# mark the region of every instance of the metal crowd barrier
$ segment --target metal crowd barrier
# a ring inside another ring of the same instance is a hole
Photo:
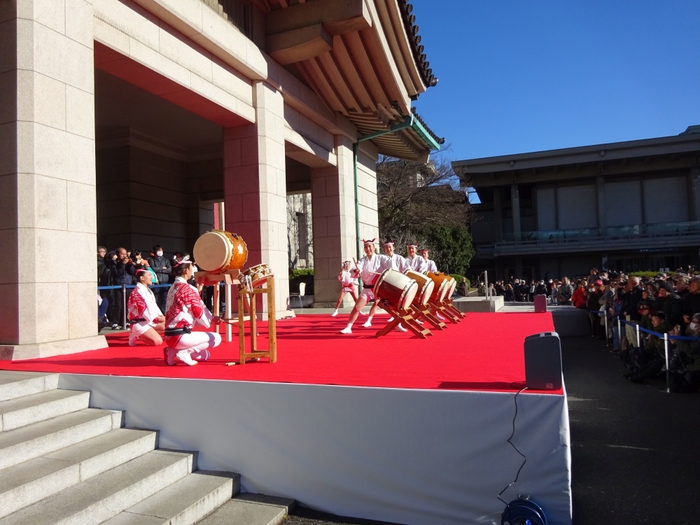
[[[670,381],[669,358],[669,340],[700,341],[700,337],[696,337],[679,335],[671,335],[667,333],[660,333],[640,327],[638,323],[620,319],[619,316],[617,320],[618,326],[618,337],[621,337],[621,326],[622,324],[636,327],[635,328],[636,334],[636,346],[640,347],[640,331],[660,338],[664,340],[664,344],[666,376],[666,392],[670,393]],[[606,317],[606,340],[607,338],[607,314]]]
[[[97,290],[122,290],[123,317],[125,324],[127,321],[127,311],[126,290],[135,288],[137,285],[131,285],[121,284],[123,285],[99,286],[97,288]],[[158,284],[156,285],[150,285],[149,288],[169,288],[172,284]]]

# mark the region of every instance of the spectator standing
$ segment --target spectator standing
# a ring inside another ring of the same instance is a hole
[[[557,299],[559,305],[570,305],[573,292],[572,286],[570,285],[567,277],[566,276],[561,279],[561,285],[558,289]]]
[[[119,247],[112,257],[110,269],[114,284],[117,285],[132,285],[134,281],[135,269],[134,265],[129,257],[125,248]],[[118,323],[112,324],[112,329],[120,326],[125,329],[128,328],[128,323],[124,316],[124,306],[130,295],[132,289],[127,288],[125,294],[121,291],[117,290],[114,297],[113,321],[118,321]]]
[[[153,248],[153,256],[148,259],[148,263],[155,273],[159,284],[169,284],[172,273],[172,266],[170,260],[164,257],[163,253],[163,249],[161,245],[155,245]],[[168,292],[169,287],[160,287],[154,289],[154,296],[155,294],[157,304],[161,311],[165,312]]]
[[[683,314],[683,302],[679,296],[674,293],[672,285],[667,281],[661,281],[659,284],[658,295],[656,300],[657,306],[657,310],[664,312],[668,324],[675,327],[677,325],[684,325]]]

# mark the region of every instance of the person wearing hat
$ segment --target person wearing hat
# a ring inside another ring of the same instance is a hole
[[[658,281],[658,287],[656,303],[657,310],[661,311],[665,314],[667,322],[672,326],[680,325],[684,325],[683,314],[683,302],[679,296],[674,292],[672,284],[668,281]]]
[[[209,350],[221,344],[221,335],[217,333],[192,331],[196,324],[208,329],[212,324],[219,324],[221,319],[211,314],[202,301],[195,287],[187,282],[193,275],[193,263],[186,257],[175,261],[173,268],[175,280],[168,292],[165,325],[165,342],[164,357],[167,364],[173,366],[179,361],[191,366],[208,359],[210,355]]]
[[[154,294],[149,287],[152,283],[153,274],[145,268],[138,268],[135,276],[137,283],[135,288],[129,297],[127,308],[130,327],[130,333],[128,342],[129,346],[135,346],[139,339],[148,345],[160,346],[163,341],[161,335],[165,326],[165,318],[157,304]]]
[[[651,316],[652,330],[655,334],[649,336],[644,346],[644,354],[646,358],[645,364],[639,369],[625,374],[626,378],[635,383],[639,383],[658,374],[662,369],[665,363],[665,344],[662,335],[671,331],[671,326],[667,323],[663,312],[656,312]]]
[[[341,290],[334,311],[331,315],[333,317],[337,316],[339,308],[346,293],[352,296],[357,305],[358,297],[355,290],[355,286],[357,286],[357,279],[351,271],[351,261],[347,260],[342,264],[338,279],[341,283]]]
[[[420,251],[420,256],[424,258],[426,262],[425,273],[429,272],[436,273],[438,272],[437,267],[435,261],[429,258],[429,254],[430,250],[427,248],[422,248]]]
[[[412,241],[407,244],[407,256],[405,257],[406,265],[406,269],[410,269],[421,273],[425,273],[427,272],[426,268],[427,264],[425,259],[419,255],[417,255],[417,249],[418,245]]]

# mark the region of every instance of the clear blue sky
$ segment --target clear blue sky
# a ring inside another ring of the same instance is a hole
[[[422,94],[414,105],[429,127],[452,146],[445,156],[451,161],[675,135],[700,122],[700,0],[411,0],[428,62],[440,83]]]

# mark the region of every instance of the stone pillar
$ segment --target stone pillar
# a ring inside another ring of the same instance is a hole
[[[342,260],[352,259],[356,253],[353,158],[352,142],[341,136],[336,136],[335,143],[337,167],[317,169],[311,171],[312,183],[313,230],[314,262],[314,305],[318,307],[331,307],[335,305],[340,288],[337,278]],[[351,306],[355,303],[347,294],[343,306]]]
[[[606,213],[605,190],[604,176],[598,176],[596,179],[597,207],[598,230],[600,235],[605,235],[607,228]]]
[[[515,241],[520,241],[521,237],[521,228],[520,205],[519,192],[517,184],[511,184],[511,198],[513,221],[513,233]]]
[[[97,335],[96,218],[93,28],[93,0],[5,0],[0,3],[0,249],[3,261],[0,276],[0,359],[18,359],[72,353],[106,346],[105,338]]]
[[[501,187],[499,186],[493,187],[494,225],[494,235],[493,242],[499,242],[503,240],[503,211],[502,206]]]
[[[690,170],[689,179],[689,219],[692,221],[696,221],[700,220],[700,168],[696,167],[692,167]]]
[[[254,102],[256,109],[256,123],[224,130],[224,193],[226,230],[240,235],[247,244],[249,254],[247,267],[262,263],[268,264],[274,273],[276,290],[276,308],[278,313],[285,311],[289,292],[287,244],[286,179],[284,135],[284,104],[281,93],[264,82],[254,84]],[[264,308],[266,318],[267,304]]]

